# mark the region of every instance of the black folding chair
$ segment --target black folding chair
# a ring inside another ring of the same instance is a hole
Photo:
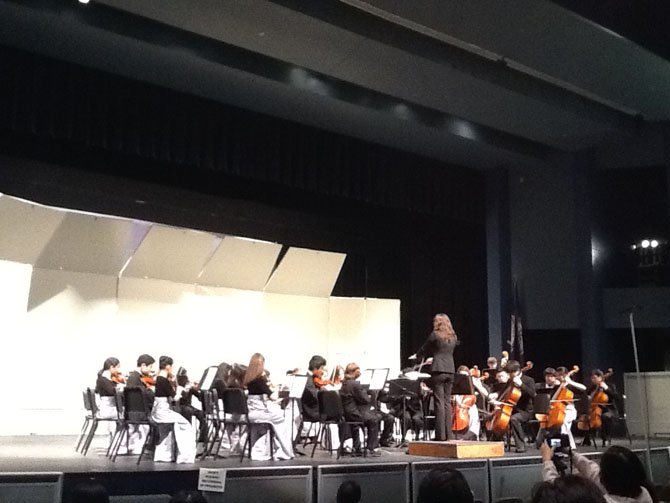
[[[224,425],[232,425],[237,427],[240,435],[242,434],[242,427],[246,425],[247,438],[241,451],[240,462],[243,460],[248,445],[248,452],[249,458],[251,458],[252,444],[252,436],[255,431],[262,429],[270,432],[270,443],[271,459],[274,459],[275,434],[273,424],[269,422],[250,422],[249,417],[247,398],[242,389],[226,389],[223,395],[224,413],[225,411]]]
[[[151,418],[151,405],[149,401],[147,393],[141,388],[126,388],[124,390],[124,413],[119,428],[122,432],[117,436],[117,441],[112,450],[111,457],[112,461],[115,462],[120,446],[124,440],[128,441],[131,427],[149,426],[149,432],[144,442],[139,456],[137,462],[139,464],[147,448],[150,444],[154,444],[154,440],[158,433],[158,425]],[[174,437],[174,429],[170,432],[173,436],[173,446],[177,446]],[[173,459],[175,459],[175,452],[173,452]]]
[[[117,418],[99,418],[99,409],[96,403],[95,393],[91,388],[87,388],[85,393],[88,397],[84,402],[88,412],[87,419],[89,421],[90,425],[86,438],[81,449],[81,453],[86,456],[100,422],[114,422],[118,424],[119,420],[117,411]]]
[[[222,432],[222,424],[218,402],[218,394],[216,389],[212,388],[211,390],[203,390],[201,393],[203,409],[205,416],[207,427],[203,449],[201,456],[203,459],[215,452],[218,454],[218,449],[214,452],[214,447],[218,440],[220,448],[221,439],[219,437]]]
[[[85,417],[83,425],[81,429],[75,449],[78,453],[84,439],[87,435],[88,429],[91,422],[94,418],[89,392],[90,392],[90,387],[82,391],[83,400],[85,411]]]
[[[319,410],[320,415],[317,436],[318,441],[325,436],[326,446],[332,456],[332,440],[330,430],[330,425],[334,424],[338,426],[340,432],[345,431],[345,428],[350,428],[353,435],[358,434],[358,428],[361,428],[363,435],[363,449],[364,455],[366,455],[367,443],[367,432],[363,421],[348,421],[345,419],[344,412],[339,392],[330,390],[320,390],[318,394]],[[340,438],[340,443],[337,452],[337,460],[341,456],[343,449],[344,438]],[[312,450],[311,457],[314,457],[317,441]]]

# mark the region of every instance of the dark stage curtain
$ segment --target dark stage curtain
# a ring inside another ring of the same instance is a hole
[[[345,198],[372,205],[446,217],[461,221],[481,223],[484,218],[484,204],[479,173],[330,132],[244,110],[79,66],[8,48],[0,49],[0,127],[15,133],[27,134],[180,167],[180,177],[197,177],[204,171],[236,176],[332,197]]]

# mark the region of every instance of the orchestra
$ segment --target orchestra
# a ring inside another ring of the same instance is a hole
[[[154,371],[155,360],[149,353],[138,356],[136,369],[124,376],[118,358],[107,358],[97,376],[95,387],[99,418],[116,418],[124,415],[119,400],[125,387],[142,389],[153,422],[160,427],[153,451],[155,461],[172,461],[176,452],[177,462],[194,463],[199,446],[209,440],[211,425],[202,408],[203,393],[218,393],[218,418],[224,422],[226,415],[221,398],[228,389],[241,389],[247,398],[249,421],[272,425],[275,440],[273,453],[265,434],[252,439],[251,459],[290,459],[294,457],[294,446],[309,439],[317,445],[325,441],[310,434],[323,418],[318,396],[322,390],[338,393],[342,407],[342,417],[330,429],[329,446],[349,444],[340,451],[346,454],[380,456],[380,448],[405,447],[409,434],[415,440],[449,441],[453,439],[474,441],[505,440],[518,452],[526,452],[529,446],[538,448],[546,437],[559,433],[568,436],[571,447],[575,447],[574,432],[583,434],[585,446],[594,441],[598,433],[604,443],[609,440],[620,396],[609,378],[614,371],[592,370],[588,387],[578,381],[579,367],[556,366],[544,368],[542,382],[537,383],[527,374],[533,363],[527,361],[524,367],[505,352],[498,356],[489,356],[480,372],[478,365],[455,367],[454,356],[459,340],[448,316],[440,312],[433,319],[433,328],[428,338],[410,359],[421,362],[380,383],[363,382],[361,366],[354,362],[333,365],[329,373],[326,359],[318,354],[311,357],[304,373],[298,367],[286,373],[287,378],[305,378],[292,403],[288,387],[274,386],[270,381],[264,358],[259,352],[253,355],[248,365],[223,363],[211,367],[213,374],[207,389],[200,389],[199,383],[190,381],[184,368],[173,374],[173,358],[166,356],[159,357],[158,373]],[[149,434],[148,425],[137,425],[130,433],[127,444],[121,447],[120,454],[138,454]],[[236,442],[232,442],[233,431],[224,427],[217,431],[219,446],[240,452],[248,433],[241,432]],[[366,446],[361,443],[361,425],[365,430]],[[110,443],[116,426],[110,422]]]

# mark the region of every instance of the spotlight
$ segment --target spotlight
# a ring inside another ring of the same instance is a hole
[[[631,248],[632,250],[636,250],[637,248],[637,244],[633,244],[632,246],[631,244]]]
[[[650,245],[650,241],[646,239],[641,242],[642,249],[643,248],[648,248]]]
[[[81,3],[84,4],[88,4],[90,0],[78,0],[80,4]]]
[[[650,244],[652,248],[657,248],[659,246],[659,242],[658,241],[654,239],[653,241],[652,239]]]

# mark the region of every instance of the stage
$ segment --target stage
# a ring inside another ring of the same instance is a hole
[[[74,452],[75,436],[21,436],[2,438],[0,445],[0,500],[7,501],[6,495],[11,493],[13,502],[57,502],[52,492],[62,492],[64,503],[70,489],[83,480],[94,478],[106,486],[114,502],[167,502],[169,494],[181,489],[196,489],[199,468],[227,468],[226,493],[209,497],[209,501],[333,502],[337,488],[343,480],[356,480],[363,489],[363,501],[405,502],[414,501],[419,481],[432,468],[443,465],[461,470],[468,480],[477,500],[484,502],[493,502],[500,498],[513,496],[528,499],[533,485],[541,479],[541,460],[538,451],[534,449],[522,454],[511,452],[499,458],[458,460],[408,455],[406,448],[384,448],[381,457],[356,458],[331,456],[318,448],[314,457],[300,456],[288,461],[240,461],[238,457],[202,460],[192,465],[179,465],[172,463],[154,463],[149,456],[137,465],[137,457],[118,457],[114,464],[104,456],[104,438],[97,438],[86,457]],[[655,484],[667,484],[670,474],[669,439],[652,441],[652,467]],[[3,492],[5,487],[24,486],[36,482],[42,488],[23,501],[17,492]],[[580,447],[577,451],[597,457],[602,448]],[[634,439],[632,447],[644,459],[644,441]],[[628,440],[617,439],[613,443],[628,446]]]

